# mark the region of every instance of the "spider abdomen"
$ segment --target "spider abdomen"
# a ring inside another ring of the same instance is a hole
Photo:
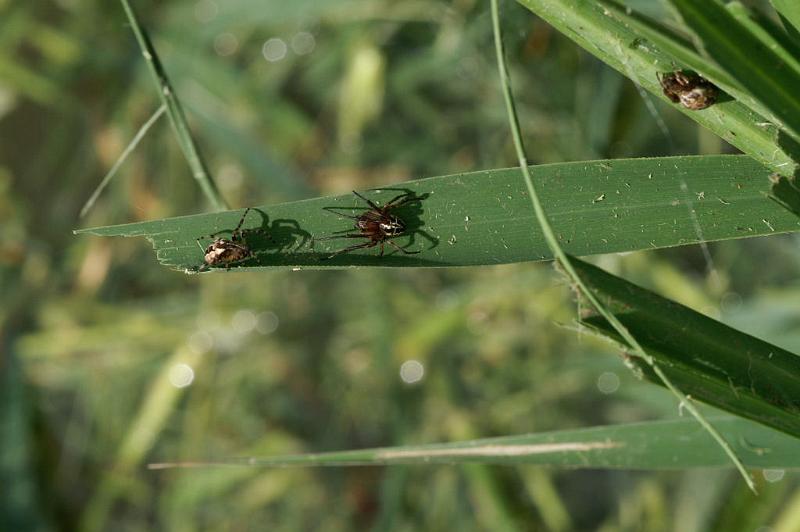
[[[250,252],[248,248],[225,239],[220,239],[215,241],[206,248],[204,256],[205,263],[209,265],[224,265],[240,261],[250,256]]]

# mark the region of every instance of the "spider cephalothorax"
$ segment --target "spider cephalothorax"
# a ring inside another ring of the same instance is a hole
[[[384,245],[387,243],[404,254],[416,254],[420,251],[409,251],[397,245],[393,239],[406,233],[407,227],[406,223],[392,211],[403,205],[420,199],[411,192],[407,192],[399,195],[383,205],[379,205],[354,191],[354,195],[366,202],[370,209],[357,216],[347,216],[355,220],[355,229],[359,232],[321,238],[316,240],[327,240],[341,238],[353,238],[366,239],[366,241],[337,251],[325,258],[327,259],[359,249],[380,246],[379,257],[384,255]]]
[[[658,79],[664,95],[675,103],[680,103],[683,107],[693,110],[701,110],[707,108],[716,102],[719,90],[715,85],[699,75],[681,70],[658,75]]]

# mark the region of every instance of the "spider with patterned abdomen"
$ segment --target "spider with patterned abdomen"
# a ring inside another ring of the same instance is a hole
[[[679,103],[684,107],[691,110],[703,110],[717,102],[719,90],[715,85],[704,78],[690,71],[678,70],[673,72],[663,73],[657,75],[663,94],[674,103]]]
[[[384,256],[384,247],[387,243],[402,253],[410,255],[420,253],[420,251],[409,251],[396,244],[392,239],[405,235],[407,230],[407,225],[405,221],[394,213],[400,206],[413,202],[422,200],[412,192],[406,192],[397,196],[382,205],[377,204],[353,190],[354,195],[364,201],[371,208],[358,216],[336,213],[355,220],[354,229],[358,232],[319,238],[314,240],[353,239],[367,239],[367,241],[349,246],[337,251],[322,260],[327,260],[339,255],[351,252],[355,250],[380,246],[379,256]],[[326,208],[331,210],[340,208]]]
[[[228,270],[235,264],[241,262],[254,256],[252,249],[248,246],[245,236],[249,234],[261,234],[270,238],[263,229],[241,229],[248,212],[253,209],[247,207],[236,227],[232,230],[230,239],[217,237],[228,230],[221,231],[197,238],[197,242],[204,254],[204,263],[197,271],[206,271],[213,266],[223,266]],[[212,239],[212,243],[205,247],[201,243],[201,239]]]

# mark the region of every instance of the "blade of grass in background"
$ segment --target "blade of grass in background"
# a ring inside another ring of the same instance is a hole
[[[206,461],[159,463],[150,464],[150,469],[165,469],[177,467],[207,467],[212,465],[269,467],[284,466],[322,466],[479,463],[512,465],[531,464],[571,468],[608,469],[681,469],[699,467],[728,467],[730,460],[707,432],[692,419],[671,420],[608,426],[430,445],[394,447],[268,457],[248,457]],[[716,417],[711,420],[749,468],[800,468],[800,442],[794,438],[755,423],[735,417]]]
[[[783,19],[789,23],[790,27],[786,28],[788,32],[792,26],[795,32],[800,32],[800,3],[796,2],[796,0],[770,0],[773,6],[780,14]]]
[[[560,163],[534,167],[562,248],[573,256],[647,249],[800,230],[800,220],[766,197],[769,171],[747,156],[703,156]],[[235,269],[272,267],[419,266],[457,266],[486,265],[552,259],[552,255],[540,234],[529,230],[534,220],[524,183],[519,179],[518,169],[501,169],[416,180],[367,194],[377,201],[386,201],[406,189],[425,199],[402,208],[399,213],[410,227],[412,235],[398,238],[397,243],[422,252],[412,256],[400,255],[387,245],[387,256],[379,257],[375,248],[323,260],[330,253],[345,246],[347,241],[324,241],[312,246],[311,240],[353,228],[353,221],[323,209],[327,207],[353,208],[342,214],[362,213],[366,206],[351,194],[260,207],[249,214],[243,228],[261,227],[270,233],[271,240],[254,236],[249,242],[257,257]],[[159,262],[180,270],[197,270],[204,258],[195,239],[214,232],[234,229],[244,211],[240,210],[81,230],[76,232],[105,236],[145,236],[153,242]]]
[[[585,49],[651,93],[663,98],[662,90],[657,77],[659,73],[672,71],[681,60],[658,47],[656,43],[648,42],[647,36],[635,30],[635,26],[628,26],[609,10],[598,3],[575,0],[517,0],[521,4],[552,25]],[[773,170],[786,175],[794,173],[798,166],[791,153],[796,143],[781,144],[773,128],[765,127],[764,118],[741,102],[735,101],[721,101],[702,111],[692,111],[675,104],[675,108]]]
[[[172,87],[166,72],[145,30],[140,24],[134,11],[127,0],[121,0],[122,4],[157,88],[162,104],[166,107],[170,121],[174,129],[178,142],[191,169],[193,176],[200,186],[202,191],[216,210],[225,210],[227,206],[210,174],[204,161],[192,137],[183,111],[179,100]]]
[[[725,7],[747,31],[762,42],[766,47],[779,57],[781,61],[788,64],[796,72],[800,72],[800,43],[795,42],[786,32],[783,27],[779,26],[775,21],[766,17],[759,11],[751,9],[738,1],[726,3]]]
[[[796,178],[792,177],[786,177],[775,174],[770,177],[772,183],[769,197],[785,208],[794,213],[795,215],[800,216],[800,190],[797,186]]]
[[[184,344],[178,347],[170,358],[166,359],[150,383],[149,387],[143,395],[144,399],[135,416],[127,427],[127,431],[118,450],[113,464],[106,469],[82,515],[81,530],[90,531],[106,530],[106,522],[115,502],[130,487],[126,482],[126,478],[134,468],[139,467],[147,453],[155,443],[186,390],[185,385],[175,386],[175,378],[188,378],[187,370],[193,376],[209,358],[202,352]]]
[[[746,334],[583,262],[578,262],[575,267],[590,287],[657,361],[672,381],[692,397],[800,438],[800,356]],[[620,342],[620,336],[601,316],[585,316],[581,321]],[[660,383],[649,367],[634,356],[627,360],[650,380]]]
[[[800,138],[800,93],[797,89],[800,85],[800,72],[794,66],[794,61],[787,62],[773,49],[752,32],[721,4],[715,1],[698,2],[694,0],[671,0],[672,5],[677,9],[683,20],[693,32],[707,54],[734,77],[782,122],[795,138]]]
[[[163,103],[156,111],[142,126],[105,176],[82,208],[79,217],[84,217],[92,207],[102,192],[128,157],[133,151],[150,128],[163,114],[166,110],[166,106]]]
[[[0,374],[0,477],[7,480],[3,497],[0,497],[0,528],[4,530],[43,530],[44,526],[40,508],[43,503],[37,487],[36,463],[35,450],[30,444],[35,424],[32,418],[34,409],[30,403],[29,392],[15,348],[6,338],[4,334],[0,341],[3,345],[3,366]],[[7,329],[3,328],[1,332],[8,333]]]

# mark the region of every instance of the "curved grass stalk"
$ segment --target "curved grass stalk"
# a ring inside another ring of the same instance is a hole
[[[150,118],[144,123],[114,164],[102,180],[90,197],[86,202],[80,212],[80,217],[83,218],[93,206],[99,196],[111,180],[116,174],[121,166],[130,154],[134,150],[150,128],[166,111],[166,107],[163,103]]]
[[[157,88],[161,102],[165,106],[179,144],[190,167],[194,178],[209,201],[216,210],[224,210],[228,208],[209,172],[205,163],[192,137],[180,102],[172,87],[166,72],[145,30],[140,24],[136,15],[127,0],[120,0]]]
[[[679,401],[680,406],[686,409],[717,442],[731,460],[751,490],[756,493],[755,484],[739,458],[725,439],[710,423],[683,392],[675,386],[631,333],[598,299],[585,283],[573,266],[572,261],[576,259],[567,255],[561,247],[550,224],[540,200],[530,172],[512,92],[510,79],[505,60],[504,48],[500,29],[498,0],[491,0],[492,23],[499,74],[513,140],[519,163],[536,216],[544,237],[555,258],[570,279],[596,310],[617,332],[631,348],[634,354],[646,362],[657,376]]]

